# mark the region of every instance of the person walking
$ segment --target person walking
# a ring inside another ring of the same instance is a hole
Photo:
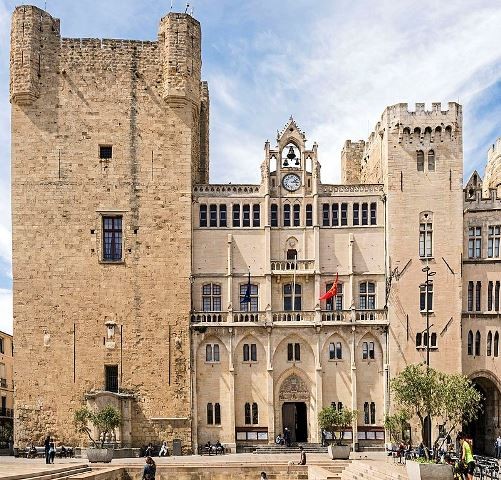
[[[495,441],[495,446],[496,458],[499,459],[501,458],[501,435],[498,435],[498,436]]]
[[[284,434],[283,436],[285,441],[285,445],[288,447],[292,446],[291,445],[290,431],[289,431],[288,427],[285,427],[284,430]]]
[[[49,464],[50,462],[49,452],[50,448],[50,437],[48,434],[44,442],[45,464]]]
[[[467,480],[473,480],[473,476],[475,468],[475,463],[472,452],[472,448],[466,437],[462,432],[458,436],[462,449],[461,462],[464,467],[464,472],[466,475]]]
[[[49,460],[51,464],[54,464],[54,462],[56,451],[55,446],[54,439],[51,439],[49,443]]]
[[[155,480],[156,469],[156,465],[153,459],[149,456],[145,459],[145,464],[143,469],[143,473],[142,480]]]

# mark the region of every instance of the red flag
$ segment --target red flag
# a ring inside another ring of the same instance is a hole
[[[336,277],[335,281],[330,289],[320,297],[320,300],[328,300],[333,297],[337,295],[338,277],[338,273],[336,273]]]

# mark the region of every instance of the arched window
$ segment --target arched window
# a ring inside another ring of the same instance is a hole
[[[492,354],[492,332],[490,331],[488,332],[487,341],[487,348],[486,350],[487,356],[491,356]]]
[[[210,425],[214,424],[213,408],[213,404],[211,403],[207,403],[207,424]]]
[[[480,356],[481,342],[481,335],[478,329],[475,335],[475,356]]]
[[[221,311],[221,286],[218,284],[212,283],[202,285],[202,308],[204,312],[217,311]]]
[[[471,330],[468,332],[467,347],[467,351],[468,355],[473,355],[473,334]]]
[[[251,406],[249,402],[246,402],[244,408],[245,412],[245,423],[246,425],[250,425],[251,423]]]
[[[476,311],[480,311],[481,309],[481,283],[482,282],[478,281],[476,283],[476,296],[475,309]]]
[[[374,342],[363,342],[362,347],[362,358],[365,360],[370,359],[374,359],[375,357]]]
[[[220,425],[221,423],[221,412],[220,405],[219,403],[215,403],[214,406],[214,424],[216,425]]]
[[[333,342],[329,344],[329,359],[332,360],[341,360],[342,358],[342,346],[341,342],[337,342],[335,343]]]
[[[498,357],[499,353],[499,334],[496,330],[496,332],[494,336],[494,357]]]
[[[417,152],[417,171],[424,171],[424,152],[420,150],[418,151]]]
[[[436,333],[432,333],[431,336],[431,342],[430,346],[432,347],[436,347],[437,345],[437,335]]]
[[[283,207],[283,226],[286,227],[290,227],[291,225],[291,215],[290,217],[291,211],[290,204],[286,203]]]
[[[206,362],[212,362],[213,360],[213,348],[212,344],[207,344],[206,347]]]
[[[271,227],[278,227],[278,205],[276,204],[271,204],[271,214],[270,223]]]
[[[293,225],[296,226],[300,226],[300,205],[298,204],[294,204],[293,207]]]
[[[254,402],[252,405],[252,424],[257,425],[259,422],[258,410],[258,406],[257,403]]]
[[[312,204],[306,204],[306,226],[312,226],[313,224],[313,208]]]
[[[435,171],[435,155],[434,150],[430,150],[428,153],[428,171]]]
[[[293,292],[293,284],[285,284],[283,287],[283,291],[284,311],[301,311],[302,307],[302,289],[301,285],[296,283],[294,286],[294,295]]]
[[[368,282],[361,282],[359,285],[359,308],[362,310],[375,309],[375,301],[376,297],[375,292],[375,283],[366,281]]]
[[[214,344],[213,347],[213,361],[215,362],[219,362],[220,360],[220,349],[218,344]]]
[[[417,333],[416,336],[416,347],[417,347],[421,346],[422,342],[422,333]]]

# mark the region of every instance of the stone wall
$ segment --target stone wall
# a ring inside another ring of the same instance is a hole
[[[180,437],[185,445],[190,445],[190,381],[189,338],[191,223],[191,184],[205,177],[198,164],[200,156],[200,25],[190,15],[170,14],[161,20],[159,42],[59,38],[59,21],[36,7],[20,6],[13,12],[11,41],[12,167],[14,326],[16,341],[16,443],[39,442],[49,432],[61,443],[78,443],[72,427],[72,412],[82,404],[86,392],[104,389],[104,365],[119,365],[119,390],[134,394],[131,433],[133,446]],[[102,216],[106,214],[123,216],[122,261],[103,263]],[[102,145],[112,146],[112,159],[99,158]],[[203,101],[209,103],[207,90]]]

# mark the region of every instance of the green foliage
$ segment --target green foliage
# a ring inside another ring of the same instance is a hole
[[[425,444],[424,431],[425,417],[441,417],[450,432],[464,421],[469,422],[477,418],[481,405],[481,395],[474,387],[471,381],[461,374],[447,374],[431,368],[427,371],[424,364],[413,364],[407,366],[400,374],[391,381],[391,387],[396,403],[402,410],[418,417],[421,425],[422,440]]]
[[[97,442],[91,437],[91,430],[88,425],[90,423],[99,430],[102,434],[101,448],[104,448],[104,443],[106,435],[121,425],[121,416],[117,409],[111,405],[108,405],[98,412],[93,412],[86,407],[82,407],[74,412],[74,423],[77,432],[86,434],[89,438],[96,449],[98,447]]]
[[[356,420],[358,412],[355,410],[344,408],[338,410],[332,406],[326,406],[320,411],[318,417],[319,424],[321,428],[331,433],[333,439],[336,439],[336,431],[340,429],[340,435],[337,443],[340,445],[344,436],[344,430],[352,425]]]
[[[408,411],[400,410],[391,415],[388,415],[385,417],[384,424],[385,429],[389,431],[390,437],[393,442],[398,443],[403,440],[402,435],[403,430],[407,428],[411,415]]]

